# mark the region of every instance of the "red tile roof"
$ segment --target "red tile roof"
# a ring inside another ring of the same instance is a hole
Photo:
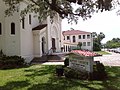
[[[36,27],[31,30],[40,30],[46,27],[48,25],[46,24],[41,24]]]
[[[79,30],[67,30],[69,31],[64,31],[62,32],[64,36],[65,35],[73,35],[86,34],[90,34],[92,32],[88,32]]]
[[[73,50],[70,52],[74,53],[88,57],[91,57],[100,56],[102,56],[98,54],[90,51],[80,50]]]

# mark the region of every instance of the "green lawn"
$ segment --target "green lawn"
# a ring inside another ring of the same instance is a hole
[[[106,67],[106,69],[109,75],[107,80],[101,81],[97,81],[79,80],[67,79],[64,77],[57,77],[54,72],[55,72],[55,67],[57,66],[48,66],[38,65],[34,65],[27,68],[14,69],[8,70],[0,70],[0,90],[120,90],[120,67]]]
[[[96,53],[104,55],[111,54],[105,51],[95,51]]]

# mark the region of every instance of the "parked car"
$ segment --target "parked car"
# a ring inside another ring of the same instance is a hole
[[[120,53],[120,48],[116,48],[114,52],[116,53]]]

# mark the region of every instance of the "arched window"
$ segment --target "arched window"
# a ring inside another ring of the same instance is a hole
[[[42,37],[42,54],[46,53],[45,52],[45,37]]]
[[[31,14],[29,14],[29,24],[31,24]]]
[[[87,35],[87,39],[90,39],[90,35]]]
[[[73,36],[73,42],[76,42],[75,36]]]
[[[25,27],[25,18],[23,16],[22,21],[22,29],[26,28]]]
[[[83,35],[83,39],[85,39],[85,35]]]
[[[0,36],[2,33],[2,24],[0,22]]]
[[[11,34],[15,34],[15,23],[11,23]]]
[[[79,35],[78,38],[81,39],[81,35]]]

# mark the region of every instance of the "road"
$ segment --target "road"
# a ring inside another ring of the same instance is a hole
[[[116,53],[111,53],[111,55],[105,55],[98,57],[94,57],[94,61],[99,61],[105,65],[106,66],[120,66],[120,54]]]

